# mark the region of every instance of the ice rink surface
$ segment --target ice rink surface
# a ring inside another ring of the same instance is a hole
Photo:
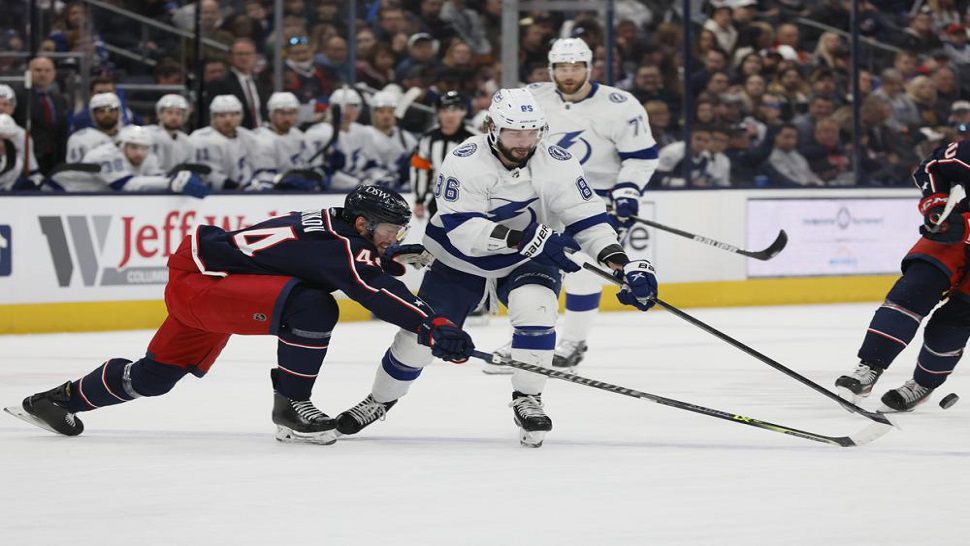
[[[540,450],[519,447],[511,414],[509,376],[485,376],[477,363],[431,366],[385,420],[332,446],[284,445],[273,440],[269,368],[275,364],[274,339],[235,337],[205,380],[187,377],[168,395],[83,414],[87,431],[78,438],[58,437],[0,413],[0,544],[429,544],[888,545],[970,545],[970,370],[960,370],[915,413],[899,417],[902,428],[864,447],[844,449],[739,425],[552,379],[543,396],[555,427]],[[605,313],[597,323],[580,375],[836,437],[854,432],[868,422],[769,367],[667,313]],[[851,366],[875,304],[695,310],[691,313],[827,387]],[[15,405],[25,396],[86,373],[109,356],[140,357],[152,332],[0,336],[0,404]],[[395,329],[380,323],[340,323],[313,398],[331,416],[367,395],[375,367]],[[910,377],[921,333],[877,385],[876,396]],[[503,317],[471,329],[480,348],[491,349],[503,343],[509,331]],[[935,404],[949,391],[967,397],[946,412]],[[862,405],[876,408],[875,396]]]

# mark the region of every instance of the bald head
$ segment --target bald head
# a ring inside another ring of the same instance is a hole
[[[31,72],[32,84],[39,89],[45,90],[52,85],[56,77],[56,71],[54,62],[49,57],[37,57],[29,62],[29,68]]]

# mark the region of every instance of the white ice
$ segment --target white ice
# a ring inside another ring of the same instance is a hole
[[[274,339],[236,337],[204,380],[187,377],[169,395],[82,414],[87,430],[78,438],[58,437],[0,413],[0,544],[492,544],[913,545],[970,545],[970,398],[945,411],[935,404],[946,392],[969,393],[970,370],[960,370],[914,414],[900,416],[901,428],[865,447],[845,449],[744,426],[552,379],[543,396],[555,427],[540,450],[519,447],[512,421],[508,377],[482,375],[479,364],[432,365],[384,421],[333,446],[283,445],[273,439],[269,369],[275,362]],[[668,313],[605,313],[597,323],[580,375],[828,435],[842,436],[864,427],[868,421]],[[851,366],[875,304],[695,310],[691,313],[826,386]],[[87,372],[109,356],[140,357],[152,332],[0,336],[0,402],[5,406]],[[313,399],[331,415],[359,401],[368,393],[374,370],[395,329],[384,323],[340,323]],[[920,335],[879,382],[877,395],[911,377]],[[501,345],[508,331],[503,318],[472,330],[480,348]],[[874,409],[876,396],[863,404]]]

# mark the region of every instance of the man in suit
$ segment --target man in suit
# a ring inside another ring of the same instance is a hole
[[[54,62],[49,57],[35,57],[29,64],[32,80],[32,87],[29,98],[31,111],[31,134],[35,147],[34,152],[41,172],[46,176],[57,165],[65,160],[68,131],[68,119],[69,111],[67,101],[55,88],[56,70]],[[22,126],[26,127],[27,107],[28,103],[26,90],[22,89],[18,98],[14,118]]]
[[[248,39],[241,38],[234,41],[230,50],[230,71],[226,77],[211,84],[207,90],[209,97],[228,94],[236,96],[243,105],[243,120],[241,125],[248,129],[258,128],[267,117],[266,104],[270,94],[270,89],[257,80],[254,71],[257,61],[256,49],[254,43]]]

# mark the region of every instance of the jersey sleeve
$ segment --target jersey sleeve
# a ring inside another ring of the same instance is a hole
[[[957,143],[952,143],[935,151],[933,155],[935,157],[921,164],[914,177],[924,196],[940,193],[949,194],[952,186],[958,183],[967,186],[963,181],[970,179],[970,140]]]
[[[616,91],[610,94],[610,101],[625,99],[614,105],[621,113],[611,126],[611,139],[615,145],[621,164],[615,187],[632,186],[643,192],[657,167],[658,161],[658,147],[652,135],[645,110],[631,94],[621,91]]]
[[[196,130],[190,137],[195,156],[194,161],[209,167],[211,171],[206,177],[210,186],[216,188],[222,188],[224,181],[231,175],[224,168],[224,163],[223,150],[219,143],[204,133]]]
[[[503,244],[497,249],[495,240],[491,235],[498,224],[488,219],[489,203],[487,191],[489,183],[488,176],[475,171],[475,156],[467,157],[459,157],[451,153],[447,157],[435,179],[432,183],[438,209],[437,216],[441,223],[448,241],[459,251],[467,256],[480,257],[494,254],[501,249],[508,251],[508,247]]]

